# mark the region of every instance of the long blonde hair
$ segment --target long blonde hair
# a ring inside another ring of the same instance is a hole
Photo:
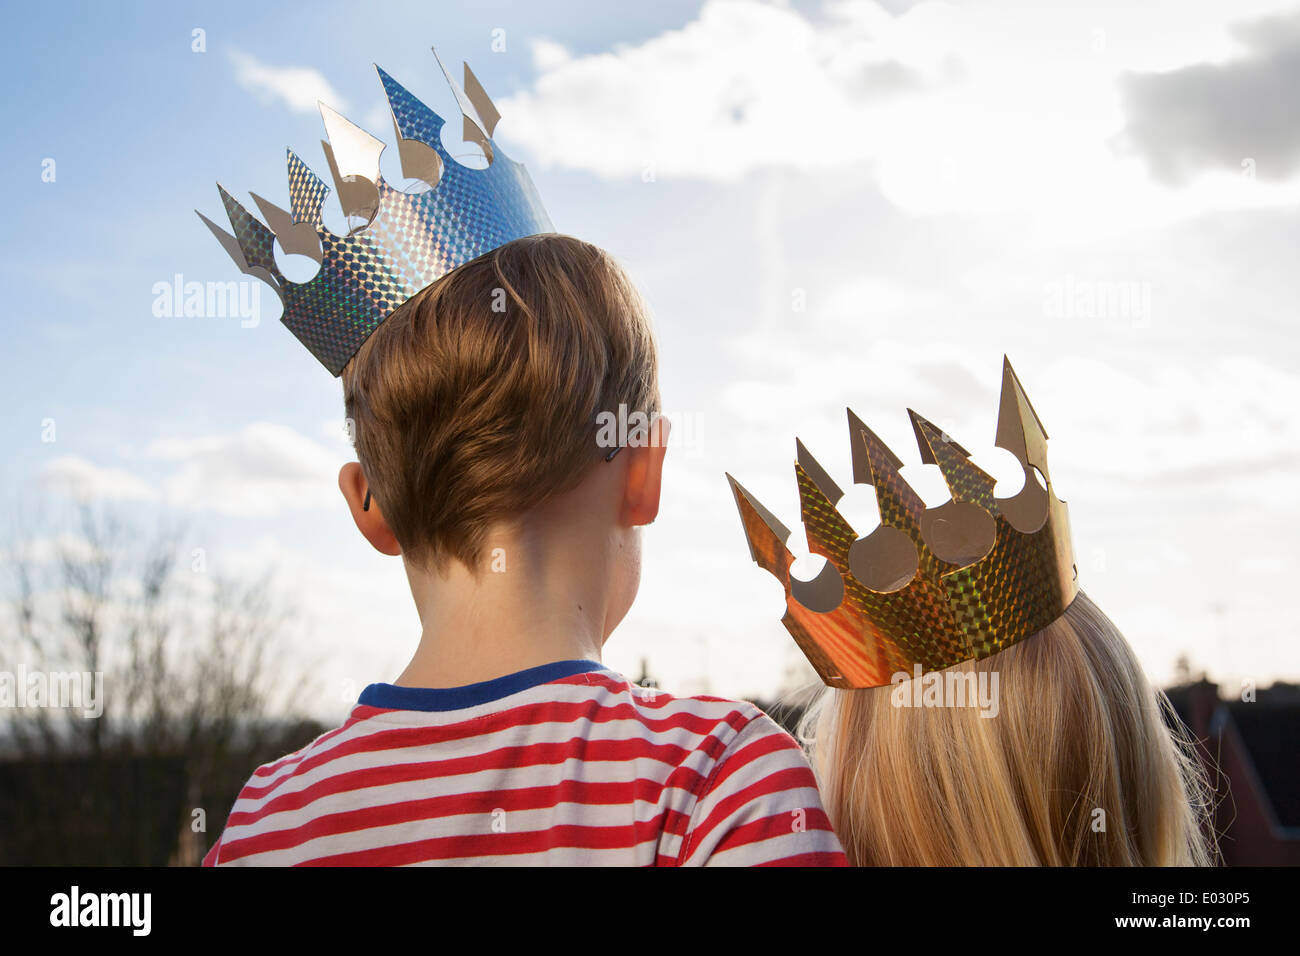
[[[858,865],[1208,865],[1214,862],[1213,836],[1208,827],[1209,789],[1185,729],[1171,730],[1164,717],[1181,729],[1164,694],[1153,690],[1125,639],[1095,604],[1080,592],[1065,614],[1046,629],[987,659],[964,662],[942,673],[997,674],[997,714],[986,717],[974,706],[895,707],[891,687],[856,690],[827,689],[805,717],[800,730],[812,753],[826,807],[851,863]]]

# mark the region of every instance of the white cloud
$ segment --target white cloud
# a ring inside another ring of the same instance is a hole
[[[346,112],[348,105],[318,70],[304,67],[280,67],[264,64],[251,55],[232,48],[229,54],[235,70],[235,77],[238,83],[264,100],[277,100],[294,112],[316,113],[318,101],[322,101],[341,112]]]
[[[732,183],[757,170],[776,166],[808,171],[861,166],[893,204],[912,214],[1009,213],[1024,218],[1025,226],[1056,230],[1067,220],[1077,235],[1131,230],[1137,224],[1158,225],[1209,209],[1275,206],[1300,200],[1300,179],[1272,183],[1232,174],[1205,177],[1183,189],[1162,188],[1120,138],[1125,121],[1119,80],[1128,70],[1153,68],[1150,49],[1125,44],[1127,31],[1147,28],[1150,13],[1111,10],[1101,17],[1002,3],[973,8],[923,2],[895,18],[876,3],[828,3],[813,14],[753,0],[708,0],[691,23],[646,40],[590,55],[573,55],[551,40],[534,41],[533,58],[538,75],[532,88],[502,102],[503,134],[524,143],[539,163],[585,170],[607,179],[680,178]],[[1176,61],[1219,52],[1232,19],[1270,6],[1262,0],[1241,7],[1180,12],[1165,48]]]
[[[739,0],[709,0],[692,23],[644,42],[589,56],[573,56],[551,40],[536,41],[532,52],[539,75],[533,88],[502,103],[508,136],[523,140],[543,163],[583,168],[608,178],[637,177],[650,165],[658,176],[735,180],[759,165],[786,164],[802,168],[836,166],[872,155],[881,144],[881,132],[866,121],[877,103],[906,88],[942,80],[952,62],[946,27],[951,15],[946,5],[926,3],[893,20],[875,4],[837,4],[826,9],[824,22],[814,24],[793,8]]]
[[[352,444],[349,420],[344,418],[330,418],[321,422],[318,427],[318,435],[332,445],[345,447],[351,454]]]
[[[338,494],[335,479],[340,462],[337,454],[286,426],[269,423],[252,423],[235,435],[182,439],[154,440],[145,451],[147,457],[178,463],[175,471],[163,482],[171,505],[238,515],[269,515],[294,509],[334,507]]]
[[[41,483],[47,488],[77,499],[96,499],[120,501],[147,501],[157,499],[157,491],[147,482],[123,469],[99,466],[79,456],[61,456],[48,463],[41,472]]]

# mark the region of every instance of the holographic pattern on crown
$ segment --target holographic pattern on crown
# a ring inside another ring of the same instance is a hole
[[[525,167],[509,158],[491,137],[496,111],[466,65],[468,95],[447,76],[465,117],[466,139],[479,142],[490,162],[484,170],[465,167],[448,153],[442,143],[443,119],[378,67],[394,122],[405,176],[429,181],[431,190],[406,193],[388,184],[378,172],[381,143],[323,107],[327,128],[347,134],[348,143],[323,143],[346,212],[369,220],[346,235],[337,235],[322,224],[321,206],[331,190],[292,150],[288,150],[289,212],[254,196],[270,227],[253,216],[219,184],[219,191],[234,232],[233,237],[199,213],[242,271],[266,281],[283,301],[282,321],[335,377],[392,310],[450,271],[517,238],[555,231]],[[320,260],[320,271],[307,282],[288,281],[276,264],[272,247],[277,238],[283,250],[304,253]],[[370,203],[358,209],[352,196],[369,191]],[[417,173],[408,168],[408,150],[423,163],[411,162]],[[355,173],[358,155],[368,173]],[[440,174],[427,172],[440,164]]]
[[[1009,362],[1005,361],[996,444],[1016,456],[1026,476],[1022,489],[1010,499],[994,498],[994,479],[973,463],[964,449],[927,420],[909,410],[924,463],[940,467],[952,499],[929,509],[898,472],[903,463],[849,410],[855,481],[874,486],[882,525],[862,539],[834,507],[844,494],[800,441],[795,469],[809,550],[828,559],[817,578],[803,582],[789,573],[796,556],[788,549],[789,530],[728,474],[754,561],[775,576],[785,588],[787,610],[782,621],[825,684],[842,688],[868,688],[890,683],[894,674],[938,671],[966,660],[986,658],[1040,631],[1063,614],[1079,591],[1066,507],[1053,493],[1046,460],[1046,434]]]

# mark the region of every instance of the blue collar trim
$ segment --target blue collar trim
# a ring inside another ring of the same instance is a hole
[[[581,673],[608,670],[601,663],[588,660],[569,660],[546,664],[483,682],[453,688],[422,688],[401,686],[385,683],[369,684],[360,695],[359,704],[383,709],[434,712],[453,711],[492,702],[533,687]]]

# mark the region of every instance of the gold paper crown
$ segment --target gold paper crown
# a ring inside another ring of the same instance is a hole
[[[1046,457],[1046,433],[1011,366],[1005,358],[996,445],[1014,454],[1025,472],[1024,487],[1011,499],[994,498],[995,480],[971,461],[968,452],[923,417],[908,409],[924,463],[939,465],[952,498],[937,508],[928,508],[898,472],[903,462],[849,409],[854,482],[875,487],[881,526],[861,539],[834,507],[844,493],[798,441],[795,467],[809,549],[828,561],[816,578],[803,582],[790,576],[789,530],[728,474],[754,560],[784,584],[788,606],[782,621],[826,685],[843,688],[866,688],[890,683],[892,674],[938,671],[965,660],[985,658],[1036,633],[1063,614],[1078,591],[1066,506],[1053,493]]]

